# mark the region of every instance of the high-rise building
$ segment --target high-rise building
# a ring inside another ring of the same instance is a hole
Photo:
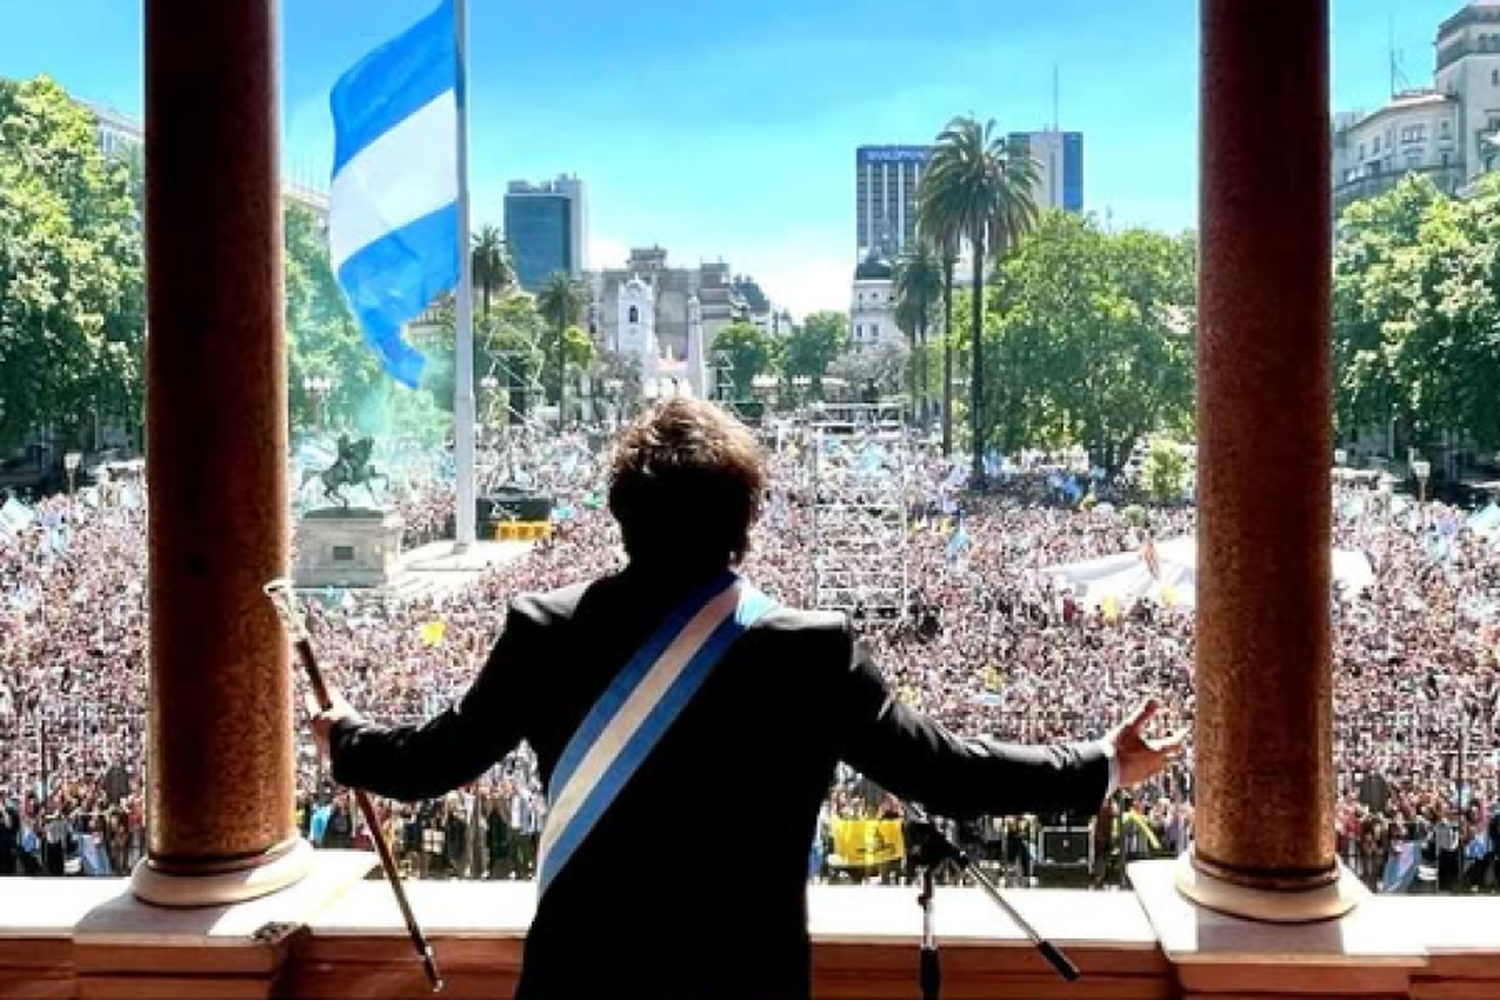
[[[1051,130],[1047,131],[1010,133],[1009,138],[1010,149],[1029,152],[1036,164],[1037,182],[1034,198],[1038,209],[1056,208],[1074,212],[1083,211],[1084,189],[1083,135],[1079,132]]]
[[[552,273],[560,271],[579,278],[586,267],[587,210],[584,183],[576,177],[560,176],[554,180],[534,184],[524,181],[511,181],[504,200],[504,226],[507,248],[514,264],[518,282],[523,289],[535,292]]]
[[[918,185],[934,147],[926,145],[870,145],[858,147],[856,153],[856,197],[857,257],[862,259],[872,251],[893,259],[915,236]]]

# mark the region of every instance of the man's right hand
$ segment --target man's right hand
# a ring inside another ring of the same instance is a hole
[[[327,755],[330,751],[331,732],[335,724],[346,719],[357,719],[358,715],[347,702],[337,688],[329,687],[330,707],[325,711],[314,711],[312,723],[315,740],[321,753]]]

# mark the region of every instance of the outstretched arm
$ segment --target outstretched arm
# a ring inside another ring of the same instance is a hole
[[[1180,749],[1180,740],[1146,741],[1140,733],[1156,708],[1150,703],[1101,741],[1026,747],[987,739],[958,737],[937,722],[898,701],[862,647],[850,641],[847,671],[840,681],[837,697],[842,717],[840,754],[849,764],[903,798],[921,802],[934,812],[955,817],[1060,811],[1093,815],[1116,784],[1136,784],[1160,770]]]
[[[417,801],[436,797],[475,779],[520,742],[523,713],[528,700],[525,693],[530,635],[538,626],[513,607],[508,614],[506,625],[475,682],[459,702],[422,725],[382,726],[361,718],[339,697],[335,696],[335,708],[313,720],[319,741],[329,752],[335,781],[403,801]]]

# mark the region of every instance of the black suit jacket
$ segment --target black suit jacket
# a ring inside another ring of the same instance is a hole
[[[818,812],[840,758],[897,794],[951,817],[1064,809],[1092,814],[1107,791],[1109,763],[1096,744],[1028,748],[959,737],[895,700],[878,670],[854,640],[843,615],[778,609],[765,616],[735,644],[541,900],[526,942],[518,998],[804,997],[810,991],[805,889]],[[549,782],[562,750],[610,680],[700,580],[676,581],[629,569],[593,583],[516,599],[486,665],[459,704],[420,727],[383,727],[352,719],[334,730],[332,769],[337,781],[407,801],[433,797],[474,779],[524,738],[537,753],[543,779]]]

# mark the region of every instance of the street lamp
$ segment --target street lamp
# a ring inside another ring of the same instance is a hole
[[[1411,463],[1411,471],[1418,481],[1419,487],[1419,503],[1425,503],[1426,486],[1431,472],[1431,463],[1426,460],[1416,460]]]
[[[326,398],[334,386],[333,380],[325,376],[306,376],[302,384],[305,392],[313,398],[315,410],[315,420],[318,430],[323,430],[325,415]]]
[[[82,454],[78,452],[67,452],[64,457],[64,465],[68,475],[69,487],[69,492],[70,496],[74,493],[76,472],[80,466],[82,458]]]
[[[603,387],[611,420],[614,428],[618,429],[622,421],[624,381],[617,377],[608,377],[603,382]]]

